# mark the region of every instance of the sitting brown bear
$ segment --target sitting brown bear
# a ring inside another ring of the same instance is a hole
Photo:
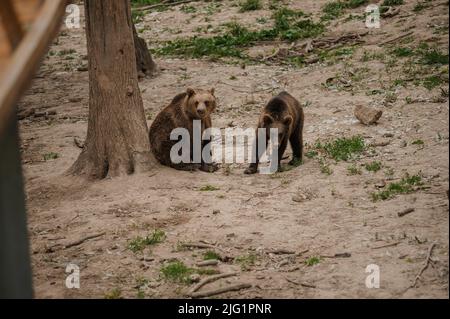
[[[281,170],[280,162],[287,146],[289,140],[293,153],[293,158],[289,164],[294,165],[301,163],[303,155],[303,137],[304,115],[303,110],[299,102],[287,92],[281,92],[280,94],[272,98],[264,108],[260,116],[258,124],[258,128],[262,128],[266,129],[266,149],[270,136],[270,129],[274,128],[278,129],[278,170]],[[257,129],[255,142],[253,147],[256,157],[245,171],[244,174],[253,174],[257,172],[259,161],[265,149],[258,149],[258,129]]]
[[[203,134],[204,130],[210,128],[212,124],[210,115],[214,110],[216,106],[216,99],[214,95],[214,89],[208,90],[195,89],[188,88],[186,92],[176,95],[168,106],[163,109],[156,117],[151,126],[149,132],[149,137],[152,151],[156,158],[161,164],[172,167],[179,170],[188,170],[190,171],[198,169],[208,172],[213,172],[219,168],[214,164],[209,161],[205,162],[202,155],[200,163],[193,163],[193,156],[194,120],[201,120],[201,137]],[[190,163],[173,163],[170,155],[172,147],[180,140],[171,140],[170,137],[172,131],[177,128],[184,128],[189,132],[190,142]],[[201,140],[201,152],[208,145],[209,141]]]

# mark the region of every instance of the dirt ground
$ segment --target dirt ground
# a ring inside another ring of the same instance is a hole
[[[212,122],[215,127],[254,127],[263,104],[274,94],[286,89],[304,105],[305,119],[304,136],[308,151],[315,141],[362,135],[367,145],[377,144],[353,162],[329,162],[332,174],[324,174],[318,159],[305,157],[303,165],[275,175],[243,175],[244,165],[230,165],[212,174],[200,172],[182,172],[161,166],[151,172],[93,182],[65,174],[80,152],[73,139],[83,142],[87,129],[88,101],[88,78],[84,29],[62,29],[19,107],[20,113],[33,108],[44,116],[29,116],[20,121],[21,145],[25,179],[35,296],[39,298],[137,298],[181,298],[191,285],[166,280],[160,269],[175,259],[192,268],[203,259],[204,248],[180,249],[183,243],[208,243],[223,257],[218,265],[210,268],[223,273],[236,270],[237,275],[211,283],[201,291],[236,283],[251,283],[251,288],[219,295],[225,298],[448,298],[448,273],[449,217],[447,190],[449,186],[449,99],[441,91],[447,82],[430,90],[419,84],[393,85],[408,59],[400,58],[393,64],[386,60],[364,59],[364,52],[386,54],[403,40],[382,42],[412,31],[408,46],[426,42],[448,53],[448,1],[437,0],[419,13],[412,10],[419,1],[406,0],[395,17],[382,18],[380,29],[367,29],[363,21],[345,18],[349,14],[363,14],[364,7],[346,10],[346,16],[330,22],[324,35],[334,37],[352,32],[365,33],[349,55],[300,67],[277,63],[250,63],[245,66],[208,59],[154,57],[160,69],[156,76],[140,80],[140,86],[148,123],[178,93],[189,87],[215,87],[219,105]],[[137,27],[152,48],[167,40],[199,34],[233,20],[252,28],[261,28],[257,21],[272,16],[267,4],[262,10],[239,13],[234,1],[222,1],[219,9],[211,10],[211,3],[191,2],[197,13],[185,13],[180,4],[165,11],[147,13]],[[420,175],[425,186],[409,194],[401,194],[384,201],[372,201],[371,194],[404,177],[406,173]],[[376,125],[364,126],[353,117],[355,105],[378,107],[384,114]],[[164,231],[166,236],[162,242],[135,253],[127,247],[138,236],[145,236],[156,229]],[[290,8],[301,9],[318,19],[325,0],[284,1]],[[81,275],[81,289],[66,289],[66,266],[70,263],[79,265]],[[376,264],[380,269],[380,288],[366,288],[366,266]],[[272,43],[251,47],[248,54],[266,56],[284,43]],[[429,246],[435,243],[428,266],[413,289],[414,279],[426,262]],[[363,165],[374,161],[382,162],[382,169],[376,172],[367,171]],[[63,247],[84,237],[101,233],[105,234],[69,248]],[[336,78],[345,78],[348,74],[360,76],[349,81],[334,85]],[[413,213],[398,218],[397,212],[414,207]],[[362,174],[351,175],[347,169],[353,163]],[[280,249],[296,252],[292,254],[279,253]],[[343,259],[333,255],[348,253]],[[201,191],[206,185],[213,191]]]

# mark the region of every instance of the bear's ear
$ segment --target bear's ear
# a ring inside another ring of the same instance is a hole
[[[269,126],[274,120],[270,115],[266,114],[264,114],[263,119],[262,118],[264,126]]]
[[[188,97],[193,97],[191,96],[195,95],[195,90],[191,88],[187,88],[186,92],[187,92]]]
[[[287,126],[290,126],[293,121],[293,118],[290,116],[286,116],[283,120],[283,124]]]
[[[214,97],[215,89],[216,88],[211,88],[210,91],[211,95],[213,95]]]

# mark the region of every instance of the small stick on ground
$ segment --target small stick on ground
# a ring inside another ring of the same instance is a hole
[[[316,288],[316,286],[312,284],[302,282],[298,282],[293,280],[286,277],[285,278],[287,281],[296,285],[298,285],[309,288]]]
[[[199,267],[210,266],[214,266],[218,264],[218,260],[207,260],[200,262],[196,263],[196,266]]]
[[[222,251],[223,251],[222,249],[217,246],[209,244],[199,243],[183,243],[180,245],[186,248],[192,248],[209,249],[216,249]]]
[[[208,290],[210,291],[191,293],[189,296],[193,298],[198,298],[207,297],[220,294],[227,292],[240,290],[250,288],[252,287],[252,285],[248,283],[239,283],[241,284],[237,284],[224,287],[218,289]]]
[[[380,246],[372,247],[372,249],[378,249],[390,247],[398,245],[401,242],[395,242],[393,243],[392,243]]]
[[[408,32],[399,36],[385,41],[380,43],[379,45],[381,46],[386,44],[391,43],[408,36],[412,35],[415,32],[411,31],[409,32]]]
[[[81,244],[90,239],[93,239],[102,236],[106,234],[106,232],[102,232],[102,233],[90,235],[82,238],[78,240],[73,242],[66,245],[64,245],[64,249],[65,249],[80,245]]]
[[[426,260],[424,265],[416,276],[412,285],[411,284],[411,288],[413,288],[416,286],[417,282],[420,278],[423,273],[428,267],[429,264],[431,260],[431,256],[433,248],[435,247],[436,243],[432,243],[429,248]]]
[[[402,217],[406,215],[415,211],[415,209],[413,208],[408,208],[400,212],[398,212],[398,217]]]
[[[277,249],[273,250],[267,252],[270,253],[277,255],[288,254],[294,254],[297,252],[293,251],[284,249]]]
[[[195,292],[205,285],[212,282],[216,281],[220,279],[229,277],[234,276],[238,274],[237,272],[231,272],[229,273],[225,273],[211,276],[206,278],[202,280],[192,288],[189,294],[191,294]]]
[[[164,6],[175,6],[180,4],[184,4],[192,2],[194,2],[197,0],[183,0],[174,2],[166,1],[156,4],[144,6],[140,7],[132,8],[132,11],[145,11],[159,7]]]
[[[333,255],[322,255],[319,257],[324,258],[347,258],[351,257],[351,253],[345,252],[343,253],[337,253]]]

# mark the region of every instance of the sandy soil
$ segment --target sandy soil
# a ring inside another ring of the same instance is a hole
[[[92,182],[64,175],[81,150],[74,144],[74,138],[83,141],[87,128],[88,96],[88,72],[82,71],[86,63],[85,31],[63,28],[19,107],[21,112],[33,108],[40,112],[56,111],[56,115],[26,118],[20,121],[21,143],[25,178],[35,294],[39,298],[102,298],[107,296],[159,298],[182,297],[189,285],[170,282],[162,277],[160,270],[167,262],[177,259],[192,267],[203,258],[204,249],[179,249],[181,243],[202,241],[216,246],[223,259],[215,269],[221,272],[238,271],[239,275],[212,283],[203,290],[240,282],[251,282],[252,288],[220,295],[231,298],[448,298],[448,215],[449,106],[439,87],[429,90],[420,85],[392,86],[406,60],[400,58],[393,67],[385,61],[362,61],[363,51],[388,53],[389,47],[380,42],[412,30],[411,46],[426,41],[448,52],[448,8],[445,1],[432,1],[433,6],[418,13],[412,11],[417,2],[408,0],[398,15],[383,20],[381,29],[366,29],[362,21],[340,19],[327,26],[329,36],[369,31],[352,55],[330,63],[322,62],[299,68],[276,64],[237,65],[200,59],[155,58],[160,70],[155,77],[143,79],[140,83],[145,110],[150,119],[176,95],[187,87],[214,87],[220,103],[212,121],[215,127],[253,127],[263,104],[274,94],[285,88],[305,105],[305,141],[309,146],[319,139],[325,140],[361,134],[367,144],[387,142],[386,146],[374,147],[354,163],[361,167],[362,175],[349,176],[347,162],[331,163],[332,175],[323,174],[317,159],[306,158],[303,166],[275,175],[243,175],[244,165],[231,165],[213,174],[181,172],[160,166],[154,172]],[[148,13],[138,27],[151,46],[165,40],[197,34],[199,26],[219,26],[233,19],[250,27],[261,28],[255,20],[259,17],[270,17],[270,10],[242,13],[229,1],[223,1],[220,10],[207,10],[208,3],[191,3],[197,10],[196,14],[182,12],[180,5],[167,11]],[[400,179],[407,174],[421,174],[425,188],[384,201],[372,202],[370,194],[386,183]],[[357,104],[379,107],[384,113],[377,126],[363,126],[353,118],[353,109]],[[166,240],[137,253],[128,250],[128,243],[137,236],[145,236],[156,228],[166,232]],[[81,289],[67,289],[65,268],[68,263],[75,263],[81,268]],[[323,86],[327,79],[346,76],[349,72],[361,74],[361,79],[345,88]],[[291,8],[300,8],[318,18],[324,1],[286,1]],[[380,265],[380,289],[366,289],[366,267],[370,264]],[[409,288],[426,260],[428,249],[435,242],[430,266],[424,271],[415,288]],[[70,248],[62,247],[83,237],[102,232],[106,234]],[[384,165],[377,173],[366,171],[362,165],[376,160]],[[254,262],[245,269],[233,258],[253,255]],[[277,44],[253,49],[263,52],[273,51]],[[399,218],[398,212],[411,207],[416,211]],[[293,255],[270,253],[279,249],[295,251]],[[304,262],[318,256],[320,263],[309,266]],[[59,155],[56,159],[43,160],[43,156],[52,152]],[[340,253],[351,253],[348,258],[328,258]],[[206,185],[217,187],[216,191],[199,191]],[[381,90],[379,95],[366,94],[372,90]],[[361,14],[363,8],[346,11]],[[423,145],[411,144],[418,139],[424,141]],[[298,283],[309,283],[316,288],[302,286]]]

